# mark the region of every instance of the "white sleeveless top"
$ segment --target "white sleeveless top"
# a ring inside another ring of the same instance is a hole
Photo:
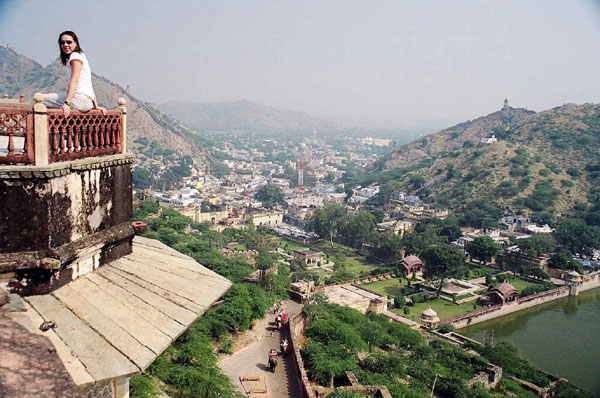
[[[82,66],[79,77],[79,80],[76,88],[75,95],[85,95],[91,99],[95,99],[95,93],[92,85],[91,74],[91,69],[88,61],[86,57],[83,53],[73,52],[70,56],[66,66],[67,86],[67,92],[68,90],[68,86],[71,79],[72,73],[72,69],[71,60],[79,60],[82,62]]]

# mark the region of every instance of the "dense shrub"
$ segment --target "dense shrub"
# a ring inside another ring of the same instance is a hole
[[[486,344],[483,346],[474,347],[483,357],[495,364],[503,368],[503,374],[512,375],[524,380],[529,381],[539,386],[545,387],[549,385],[550,379],[544,374],[536,369],[526,360],[520,357],[516,347],[506,342],[501,342],[494,345]]]

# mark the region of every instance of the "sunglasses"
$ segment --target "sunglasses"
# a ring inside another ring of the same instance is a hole
[[[61,40],[60,43],[62,45],[67,44],[69,45],[73,43],[73,41],[67,40]]]

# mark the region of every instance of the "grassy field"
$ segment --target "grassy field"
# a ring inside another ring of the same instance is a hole
[[[520,292],[526,288],[530,286],[534,286],[538,284],[537,283],[526,280],[519,278],[515,279],[511,279],[506,281],[511,284]]]
[[[386,279],[388,280],[379,281],[367,284],[362,285],[367,289],[383,296],[392,296],[392,297],[401,295],[401,288],[407,285],[408,280],[404,279]]]
[[[335,244],[333,250],[327,242],[321,242],[313,244],[303,244],[288,240],[281,239],[279,245],[289,251],[307,248],[324,252],[329,256],[330,261],[333,261],[332,257],[337,253],[339,253],[345,256],[348,266],[348,270],[356,274],[357,277],[361,271],[369,272],[378,267],[368,263],[364,257],[356,254],[350,249],[342,245]]]
[[[402,309],[393,309],[392,311],[401,316],[406,317],[419,323],[421,313],[426,309],[430,307],[437,312],[439,319],[443,320],[474,311],[482,308],[482,306],[478,305],[474,302],[472,302],[461,304],[456,304],[440,299],[436,299],[423,303],[418,303],[412,306],[406,306],[409,310],[409,314],[405,315]]]
[[[481,265],[477,263],[468,263],[467,266],[473,275],[470,276],[475,277],[479,277],[484,276],[489,273],[490,274],[494,275],[502,271],[498,270],[500,269],[493,268],[485,265]]]
[[[279,246],[284,248],[287,250],[291,251],[301,249],[308,248],[311,246],[284,239],[280,239],[279,244]]]

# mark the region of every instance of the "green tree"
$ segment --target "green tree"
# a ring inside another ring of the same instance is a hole
[[[529,275],[534,278],[536,279],[543,280],[550,280],[550,275],[547,273],[541,268],[534,268],[530,271]]]
[[[530,238],[534,245],[536,252],[538,256],[553,253],[557,247],[557,243],[555,238],[551,235],[546,235],[536,234]]]
[[[537,253],[535,246],[535,243],[532,238],[527,238],[525,239],[521,239],[517,240],[517,245],[521,254],[532,257],[536,257]]]
[[[561,244],[568,248],[572,253],[583,252],[590,253],[595,248],[600,247],[600,228],[597,226],[588,226],[583,220],[571,218],[567,218],[562,220],[554,233],[556,240]]]
[[[424,262],[424,274],[425,278],[433,280],[437,287],[437,296],[439,296],[447,278],[459,277],[463,271],[465,258],[459,250],[452,246],[445,244],[431,245],[421,253],[421,257]]]
[[[139,189],[147,189],[151,188],[153,180],[152,175],[148,169],[144,167],[137,167],[133,169],[132,178],[132,183],[134,188]]]
[[[254,196],[254,198],[262,202],[263,206],[267,208],[272,208],[279,204],[284,203],[284,195],[282,190],[277,186],[271,184],[267,184],[258,189]]]
[[[402,243],[405,249],[405,254],[414,254],[418,256],[429,246],[439,244],[447,244],[447,238],[439,235],[440,228],[433,224],[427,224],[421,233],[406,233],[402,239]]]
[[[344,226],[345,241],[349,246],[357,249],[361,248],[362,244],[368,242],[372,237],[375,224],[374,216],[367,212],[362,211],[349,216],[347,221]]]
[[[369,257],[379,260],[387,261],[392,260],[400,260],[402,257],[403,246],[402,239],[397,235],[391,231],[387,231],[382,233],[375,233],[371,247]]]
[[[470,243],[466,246],[466,250],[471,256],[476,258],[483,262],[489,261],[494,257],[501,253],[501,246],[497,243],[490,237],[486,235],[475,238],[477,239]]]
[[[335,174],[333,172],[329,172],[324,178],[324,181],[329,183],[333,183],[335,180]]]
[[[580,273],[582,273],[582,267],[580,263],[576,261],[572,260],[572,256],[570,252],[562,250],[553,255],[550,260],[550,267],[563,270],[575,270]]]
[[[335,203],[331,203],[317,209],[307,222],[307,229],[314,232],[323,239],[329,239],[332,249],[334,239],[337,238],[338,234],[343,227],[347,220],[346,210],[343,205]]]
[[[493,227],[498,226],[498,220],[502,217],[503,213],[500,208],[486,200],[479,199],[471,202],[466,205],[463,211],[463,215],[460,220],[461,225],[468,225],[476,228]]]

